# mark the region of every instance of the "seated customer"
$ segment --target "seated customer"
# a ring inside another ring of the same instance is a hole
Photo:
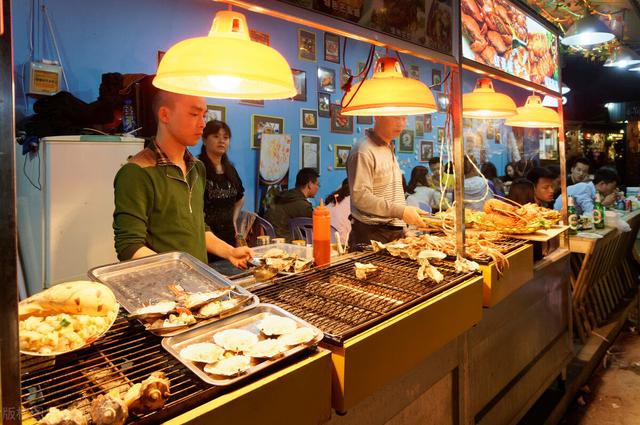
[[[527,179],[533,183],[534,187],[535,202],[540,206],[549,208],[553,205],[554,197],[554,181],[556,177],[553,173],[546,168],[542,167],[536,167],[527,173]]]
[[[325,203],[330,212],[330,224],[339,232],[341,241],[343,243],[347,243],[347,238],[351,230],[351,223],[350,219],[351,209],[350,194],[348,182],[348,179],[344,179],[340,188],[326,197]]]
[[[430,186],[427,167],[422,166],[417,166],[413,168],[410,181],[407,188],[407,205],[414,206],[428,212],[432,212],[433,208],[437,208],[440,196],[438,191],[428,186]]]
[[[464,165],[465,178],[464,179],[464,196],[465,208],[482,211],[485,201],[494,197],[488,185],[487,180],[483,178],[479,175],[477,170],[467,156],[465,156]]]
[[[276,196],[273,204],[266,213],[265,217],[273,226],[277,237],[282,237],[289,240],[291,237],[289,226],[289,220],[293,218],[302,217],[312,218],[312,204],[306,199],[315,197],[319,187],[318,179],[319,175],[315,169],[311,168],[302,168],[297,175],[295,188],[281,193]]]
[[[617,173],[609,168],[602,167],[596,171],[593,182],[582,182],[567,187],[567,196],[572,196],[574,199],[574,204],[579,215],[584,214],[591,214],[593,211],[596,191],[600,193],[603,206],[612,205],[615,200],[618,178]],[[559,210],[562,208],[562,197],[558,197],[554,204],[554,209]]]
[[[505,191],[503,183],[501,179],[497,175],[497,170],[494,164],[490,162],[485,162],[481,168],[481,172],[487,180],[489,187],[494,195],[505,196]]]
[[[568,168],[570,172],[567,177],[567,186],[573,185],[579,183],[588,181],[589,177],[590,161],[585,157],[582,156],[573,158],[569,161]]]
[[[528,203],[535,203],[534,186],[528,179],[522,178],[516,178],[512,182],[508,198],[509,199],[521,205],[524,205]]]

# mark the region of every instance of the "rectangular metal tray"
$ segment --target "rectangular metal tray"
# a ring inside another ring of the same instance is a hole
[[[247,378],[256,373],[271,367],[285,359],[319,343],[323,337],[322,331],[310,324],[275,305],[267,304],[259,304],[253,308],[226,318],[220,321],[197,328],[192,329],[175,336],[163,338],[162,345],[167,351],[204,381],[212,385],[221,386],[229,385]],[[316,337],[310,342],[293,347],[277,358],[263,361],[252,367],[246,372],[240,376],[226,379],[215,379],[203,371],[204,363],[194,363],[181,358],[179,352],[185,347],[194,343],[207,342],[213,342],[213,335],[226,329],[243,329],[251,332],[259,336],[259,340],[265,339],[257,327],[257,323],[267,314],[274,314],[290,318],[298,323],[299,327],[303,326],[313,329],[316,333]]]
[[[252,308],[259,303],[258,297],[242,287],[234,284],[224,276],[187,253],[181,252],[169,252],[161,254],[97,267],[90,270],[88,274],[91,279],[102,283],[111,288],[120,304],[130,313],[153,302],[175,299],[175,295],[167,289],[169,284],[180,284],[187,292],[202,292],[211,291],[233,287],[234,292],[242,296],[252,297],[251,301],[244,304],[239,311],[244,311]],[[203,326],[222,318],[214,317],[205,320],[201,320],[187,328],[161,334],[161,336],[170,336],[185,332],[190,329]]]

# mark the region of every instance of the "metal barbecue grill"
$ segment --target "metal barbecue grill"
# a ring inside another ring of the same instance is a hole
[[[384,252],[363,254],[339,264],[276,280],[273,285],[254,291],[260,298],[262,302],[275,304],[319,328],[325,333],[325,341],[341,346],[344,340],[399,312],[419,303],[469,278],[473,273],[455,273],[453,263],[445,261],[431,261],[445,277],[440,284],[428,278],[422,281],[417,278],[418,265],[415,261],[391,256]],[[355,278],[354,265],[355,261],[374,264],[379,267],[379,271],[365,280]]]
[[[497,248],[500,253],[506,254],[515,250],[519,248],[528,243],[526,240],[522,240],[509,237],[504,237],[500,241],[491,241]],[[487,264],[493,261],[492,257],[486,256],[477,256],[472,259],[481,264]]]

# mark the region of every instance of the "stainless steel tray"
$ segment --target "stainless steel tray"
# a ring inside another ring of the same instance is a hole
[[[229,317],[215,323],[211,323],[205,326],[190,330],[175,336],[163,338],[162,345],[166,350],[203,380],[211,385],[222,386],[229,385],[247,378],[256,373],[268,368],[297,353],[309,347],[317,345],[323,339],[323,333],[319,329],[275,305],[267,304],[259,304],[251,309]],[[258,335],[260,341],[265,339],[257,327],[257,323],[267,314],[273,314],[290,318],[297,322],[299,327],[307,327],[314,330],[317,335],[310,342],[293,347],[277,358],[262,361],[239,376],[226,379],[214,379],[214,375],[210,375],[204,372],[205,363],[195,363],[181,358],[179,352],[185,347],[194,343],[207,342],[213,342],[213,336],[217,333],[226,329],[243,329]]]
[[[168,289],[168,284],[180,284],[187,292],[203,292],[229,288],[234,288],[234,292],[239,295],[251,297],[251,301],[244,304],[238,311],[242,311],[253,308],[259,301],[258,297],[242,287],[235,285],[225,277],[192,256],[183,252],[169,252],[139,259],[101,266],[92,269],[87,273],[91,279],[102,283],[111,288],[120,304],[130,313],[153,302],[175,299],[175,295]],[[199,327],[221,319],[220,317],[213,317],[205,320],[200,319],[188,328],[184,328],[170,332],[157,333],[162,336],[170,336],[180,334],[192,328]]]

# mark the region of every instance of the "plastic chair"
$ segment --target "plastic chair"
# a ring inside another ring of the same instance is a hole
[[[275,231],[273,225],[268,221],[260,216],[256,215],[254,223],[252,229],[254,231],[259,235],[266,235],[272,238],[276,237]]]
[[[244,235],[246,243],[250,246],[255,246],[257,242],[257,236],[266,235],[272,238],[276,237],[275,231],[270,222],[252,212],[245,211],[241,211],[237,221],[237,226],[238,232]]]
[[[308,244],[313,244],[313,222],[312,218],[304,217],[297,217],[289,220],[289,226],[292,240],[304,240]],[[336,243],[335,236],[337,230],[334,226],[330,226],[331,243]]]

